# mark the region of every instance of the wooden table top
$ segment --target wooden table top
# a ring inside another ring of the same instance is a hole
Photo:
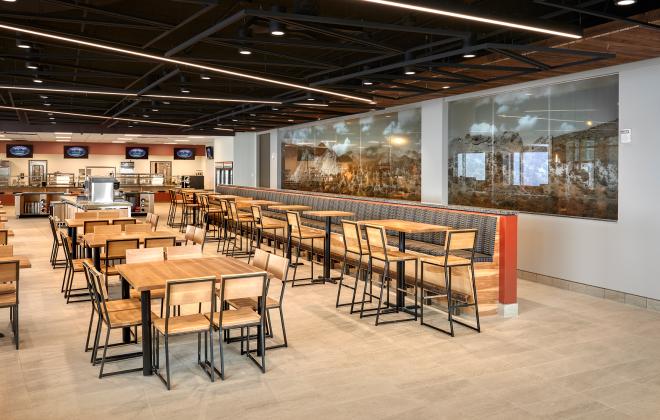
[[[394,219],[383,219],[379,220],[366,220],[357,222],[360,224],[367,224],[381,226],[387,230],[406,233],[428,233],[446,231],[451,229],[450,227],[438,225],[422,223],[410,221]]]
[[[104,247],[107,240],[136,239],[138,239],[140,243],[144,242],[145,238],[158,237],[168,237],[175,236],[179,242],[185,240],[185,238],[170,231],[153,231],[151,232],[142,232],[128,233],[124,232],[112,234],[102,234],[90,233],[83,235],[82,239],[86,246],[93,248]]]
[[[254,205],[259,206],[270,207],[268,206],[280,205],[283,203],[274,201],[267,200],[240,200],[236,202],[236,206],[239,208],[245,208],[250,207]]]
[[[90,220],[94,221],[98,221],[107,220],[110,224],[116,219],[122,220],[127,219],[136,219],[133,217],[118,217],[114,218],[105,218],[83,219],[65,219],[65,222],[68,227],[84,227],[84,222]],[[136,223],[143,223],[143,220],[136,220]]]
[[[347,217],[354,216],[354,213],[350,212],[330,210],[321,210],[317,211],[305,211],[304,214],[306,215],[318,217]]]
[[[139,292],[149,290],[164,289],[167,280],[213,276],[219,277],[223,275],[262,272],[258,268],[233,258],[220,256],[214,257],[155,262],[127,264],[116,265],[119,272],[133,288]]]
[[[0,257],[0,261],[7,261],[18,260],[19,262],[19,267],[22,268],[31,268],[31,263],[28,257],[22,256],[9,256],[5,257]]]
[[[312,208],[311,206],[301,205],[277,205],[273,206],[271,206],[268,208],[272,210],[291,211],[302,211],[311,210]]]
[[[248,200],[252,200],[253,197],[246,197],[234,195],[233,195],[211,194],[213,195],[209,195],[215,199],[221,200],[222,199],[232,201]]]

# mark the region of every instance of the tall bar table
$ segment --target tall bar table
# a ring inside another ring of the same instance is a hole
[[[305,211],[304,214],[309,216],[325,218],[325,230],[324,253],[323,275],[318,279],[325,283],[328,282],[336,283],[337,278],[332,278],[330,273],[331,265],[331,237],[332,231],[331,229],[333,217],[351,217],[355,214],[351,212],[328,210],[322,211]]]

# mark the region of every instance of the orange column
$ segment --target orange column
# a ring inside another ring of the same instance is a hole
[[[499,302],[502,304],[512,304],[517,302],[517,215],[511,215],[509,216],[499,216],[500,227],[499,258]]]

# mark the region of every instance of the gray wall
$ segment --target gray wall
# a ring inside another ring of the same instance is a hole
[[[257,185],[257,158],[258,160],[256,133],[236,133],[234,140],[233,150],[234,158],[234,185],[249,186],[253,187]]]

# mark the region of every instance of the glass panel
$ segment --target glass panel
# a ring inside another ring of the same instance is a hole
[[[502,93],[486,97],[449,102],[449,204],[500,208],[541,213],[617,220],[618,204],[618,75],[613,75]]]
[[[283,188],[364,196],[397,198],[411,200],[421,200],[421,113],[420,109],[408,110],[293,129],[282,129],[279,133],[282,143]]]

